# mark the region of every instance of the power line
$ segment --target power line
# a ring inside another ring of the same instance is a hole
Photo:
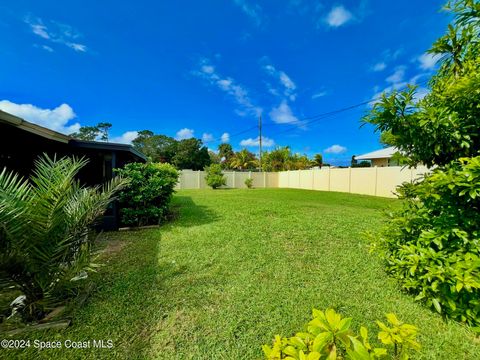
[[[340,113],[355,109],[373,102],[376,102],[382,98],[378,97],[367,101],[364,101],[359,103],[335,110],[307,117],[300,119],[293,123],[287,124],[291,127],[289,129],[285,129],[274,133],[274,135],[278,135],[294,130],[298,129],[298,125],[304,126],[309,125],[324,119],[329,118]],[[258,129],[258,126],[254,126],[252,127],[234,134],[231,134],[230,137],[235,137],[253,130],[254,129]],[[221,140],[221,138],[218,138],[203,142],[206,143],[213,142]],[[418,83],[417,85],[424,85],[428,83],[429,79]],[[274,123],[266,124],[263,125],[265,126],[279,125],[280,124]]]

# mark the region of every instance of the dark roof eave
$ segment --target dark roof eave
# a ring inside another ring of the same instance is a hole
[[[121,151],[129,152],[137,157],[147,162],[147,157],[143,154],[134,148],[130,145],[124,144],[103,142],[89,141],[80,140],[72,139],[69,143],[71,146],[81,148],[96,149],[100,150]]]

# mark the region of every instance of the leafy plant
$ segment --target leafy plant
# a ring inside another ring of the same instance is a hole
[[[379,244],[385,251],[388,272],[398,280],[404,289],[415,295],[417,300],[421,300],[441,313],[455,319],[474,325],[480,323],[480,166],[480,157],[464,158],[441,169],[436,169],[421,182],[413,186],[409,185],[400,188],[400,195],[404,199],[402,209],[390,214],[390,221],[382,233]]]
[[[253,180],[252,178],[248,178],[246,179],[245,180],[245,184],[249,189],[253,187]]]
[[[258,163],[258,161],[255,156],[256,155],[252,153],[246,149],[242,149],[241,151],[235,153],[232,158],[231,157],[230,164],[231,168],[235,169],[242,170],[252,169],[256,167]]]
[[[411,86],[405,90],[385,94],[364,120],[376,126],[376,130],[382,133],[389,143],[399,148],[403,161],[412,166],[422,163],[430,167],[436,166],[432,173],[416,183],[402,186],[399,190],[400,197],[404,199],[402,209],[391,214],[389,221],[377,244],[384,249],[388,272],[399,281],[402,287],[443,315],[473,325],[480,325],[480,114],[480,20],[480,0],[452,0],[445,9],[454,13],[454,20],[445,34],[433,44],[429,52],[439,60],[439,69],[430,82],[430,92],[420,101],[417,95],[417,87]]]
[[[222,169],[220,164],[211,164],[210,166],[205,168],[205,170],[207,174],[205,178],[208,185],[214,189],[226,185],[226,179],[225,177],[222,173]]]
[[[121,220],[126,225],[141,226],[153,224],[157,224],[164,219],[168,212],[171,198],[178,180],[178,172],[172,165],[164,163],[129,163],[124,168],[115,170],[119,175],[129,181],[129,185],[124,188],[119,195]]]
[[[96,266],[92,262],[93,243],[95,239],[91,230],[94,223],[105,211],[115,192],[125,185],[125,180],[114,179],[103,187],[84,188],[74,178],[87,161],[72,158],[52,159],[46,155],[35,162],[35,170],[29,181],[4,168],[0,175],[0,285],[11,286],[21,291],[24,297],[18,309],[25,321],[41,319],[48,311],[56,306],[77,290],[89,271],[93,271]]]
[[[370,344],[368,337],[368,330],[364,327],[360,327],[360,335],[355,336],[351,328],[352,318],[344,318],[332,309],[327,309],[325,312],[313,309],[313,319],[307,324],[305,332],[300,332],[289,338],[283,338],[278,335],[274,338],[272,346],[268,345],[263,345],[262,349],[267,359],[272,360],[282,359],[293,360],[315,360],[324,359],[333,360],[337,359],[366,360],[384,358],[409,360],[409,349],[419,350],[420,346],[416,340],[417,330],[415,326],[401,323],[394,314],[387,314],[387,320],[394,327],[390,328],[380,322],[377,322],[381,330],[378,335],[383,344],[393,346],[393,354],[389,354],[387,348],[373,348]]]

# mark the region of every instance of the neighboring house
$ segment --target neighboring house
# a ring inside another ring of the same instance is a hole
[[[34,167],[34,161],[40,156],[45,153],[52,157],[74,156],[88,159],[88,164],[79,172],[79,179],[82,184],[91,186],[105,183],[113,177],[113,168],[119,168],[130,162],[146,162],[146,157],[129,145],[113,143],[77,140],[71,137],[51,130],[26,121],[20,118],[0,110],[0,171],[5,167],[16,172],[21,175],[26,177],[30,175]],[[119,224],[118,204],[112,203],[103,219],[102,228],[110,230],[117,229]]]
[[[372,162],[372,166],[384,167],[393,166],[398,166],[398,161],[392,159],[393,155],[398,151],[395,147],[388,147],[358,156],[355,156],[355,160],[360,161],[368,160]]]

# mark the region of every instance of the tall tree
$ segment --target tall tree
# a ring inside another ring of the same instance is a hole
[[[103,122],[96,124],[99,134],[101,142],[102,141],[108,142],[109,138],[109,130],[111,129],[112,125],[111,123]]]
[[[323,163],[323,158],[322,154],[318,153],[319,154],[315,154],[313,161],[313,163],[315,166],[322,167]]]
[[[146,155],[151,161],[156,162],[173,163],[173,157],[175,154],[178,142],[174,139],[165,135],[155,135],[152,131],[148,130],[144,130],[139,132],[137,138],[132,141],[134,148]]]
[[[78,132],[72,133],[68,135],[79,140],[89,141],[93,141],[97,138],[98,134],[98,128],[95,126],[84,126],[79,128]]]
[[[235,154],[231,145],[227,143],[223,143],[218,146],[218,154],[221,160],[222,167],[224,168],[228,168],[230,167],[230,163],[234,155]]]
[[[94,126],[86,126],[80,127],[78,132],[72,133],[71,132],[70,136],[80,140],[89,141],[93,141],[98,140],[107,142],[109,138],[109,131],[113,124],[102,122]]]
[[[208,152],[208,148],[204,146],[201,140],[192,138],[179,141],[176,147],[176,152],[172,159],[172,163],[179,169],[203,170],[206,166],[210,165],[211,160]]]

